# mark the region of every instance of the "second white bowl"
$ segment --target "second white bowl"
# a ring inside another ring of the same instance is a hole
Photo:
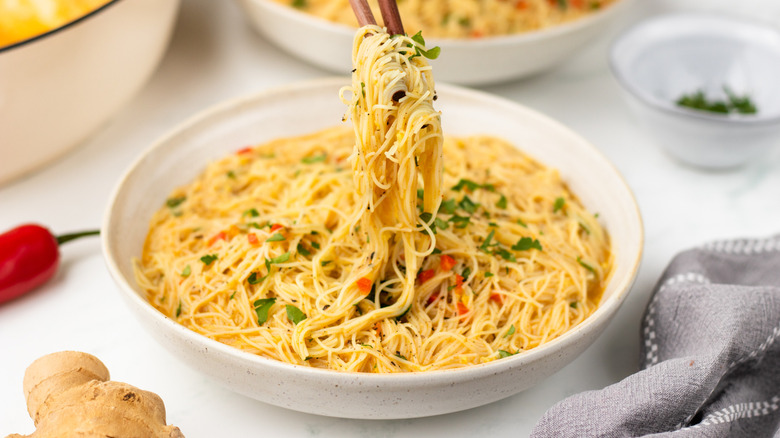
[[[428,45],[441,47],[441,57],[431,62],[436,72],[437,80],[468,85],[495,83],[530,76],[547,70],[562,62],[604,30],[630,0],[620,0],[614,4],[577,20],[541,30],[512,35],[474,39],[451,39],[427,38]],[[346,74],[351,68],[351,51],[355,29],[325,20],[269,0],[238,0],[256,30],[277,46],[297,57],[317,66],[341,74]]]

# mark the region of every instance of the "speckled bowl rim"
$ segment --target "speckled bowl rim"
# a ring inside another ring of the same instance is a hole
[[[60,26],[40,34],[28,38],[6,46],[0,46],[0,57],[5,52],[20,48],[24,46],[49,37],[54,35],[79,23],[99,14],[122,0],[110,0],[109,2],[79,17]]]
[[[425,37],[430,46],[438,45],[444,50],[457,47],[472,48],[478,49],[487,46],[514,46],[520,44],[530,43],[574,32],[582,28],[588,27],[601,20],[614,15],[634,0],[618,0],[611,5],[576,20],[542,29],[515,34],[483,37],[479,38],[455,38]],[[321,31],[333,33],[346,37],[352,40],[356,29],[346,25],[330,21],[292,8],[278,3],[272,0],[246,0],[265,3],[278,14],[305,25],[311,26]],[[375,11],[376,19],[381,22],[379,11]]]
[[[356,379],[365,383],[390,388],[442,385],[454,382],[479,379],[486,376],[500,374],[510,368],[514,368],[555,353],[559,348],[576,341],[592,326],[604,319],[610,319],[625,299],[636,279],[644,248],[644,230],[641,215],[633,193],[620,172],[595,146],[560,123],[538,112],[506,99],[462,87],[438,83],[436,89],[446,93],[456,93],[488,102],[495,106],[519,108],[551,123],[558,129],[577,137],[590,149],[592,154],[611,168],[624,186],[632,201],[631,209],[636,218],[639,232],[637,253],[631,255],[630,268],[623,278],[610,278],[610,282],[618,281],[615,293],[600,304],[598,309],[583,322],[559,337],[543,345],[522,353],[503,359],[456,369],[380,374],[328,370],[286,363],[246,352],[203,336],[177,323],[150,305],[135,289],[122,273],[116,260],[112,258],[113,247],[108,236],[117,231],[111,228],[113,207],[126,181],[148,155],[184,131],[197,125],[213,116],[254,101],[300,89],[343,85],[349,79],[340,77],[332,77],[282,86],[227,101],[202,111],[175,127],[145,150],[128,168],[111,193],[104,216],[101,236],[102,248],[108,270],[122,293],[139,309],[195,345],[200,345],[243,362],[276,369],[295,375],[306,375],[328,379]]]
[[[613,75],[622,88],[645,105],[667,114],[695,120],[746,126],[763,125],[770,125],[780,123],[780,113],[769,116],[763,116],[759,114],[748,116],[727,116],[711,115],[702,111],[688,110],[674,106],[669,102],[651,98],[646,92],[635,84],[621,67],[616,58],[621,45],[630,38],[638,38],[644,30],[660,23],[670,22],[677,23],[681,20],[692,20],[702,22],[712,22],[717,21],[744,28],[754,28],[773,33],[780,41],[780,30],[776,29],[769,25],[740,17],[734,17],[717,13],[697,13],[688,12],[666,14],[644,20],[623,31],[612,43],[609,50],[609,66]]]

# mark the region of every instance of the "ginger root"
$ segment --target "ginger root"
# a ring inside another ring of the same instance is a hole
[[[33,362],[26,370],[23,385],[28,411],[37,429],[29,436],[13,434],[5,438],[113,437],[118,438],[184,438],[178,427],[166,425],[165,407],[161,398],[152,392],[144,391],[125,383],[109,381],[109,372],[103,363],[94,356],[82,352],[64,351],[47,355]]]

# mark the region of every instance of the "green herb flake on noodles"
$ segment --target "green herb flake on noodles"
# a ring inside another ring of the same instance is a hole
[[[559,211],[564,207],[565,203],[565,199],[562,197],[557,197],[554,203],[553,209],[553,213],[557,213]]]
[[[543,251],[541,244],[538,239],[534,239],[530,237],[521,237],[516,244],[512,246],[512,250],[519,251],[523,251],[532,249],[536,249],[540,251]]]
[[[302,163],[307,164],[312,164],[326,161],[327,157],[327,154],[323,152],[322,154],[305,157],[301,160]]]
[[[170,198],[166,200],[166,206],[172,209],[177,207],[187,200],[186,196],[182,196],[180,197]]]
[[[203,256],[199,259],[207,266],[208,266],[216,260],[218,259],[218,255],[216,254],[208,254]]]
[[[254,301],[253,305],[258,318],[258,325],[263,325],[268,319],[268,314],[270,309],[276,301],[276,298],[265,298]]]
[[[270,242],[285,241],[286,239],[283,235],[279,233],[276,233],[270,237],[266,240],[266,242]]]
[[[296,325],[308,317],[299,309],[295,306],[289,304],[285,306],[286,310],[287,318]]]

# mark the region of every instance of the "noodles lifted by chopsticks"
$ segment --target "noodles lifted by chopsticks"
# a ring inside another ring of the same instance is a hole
[[[495,360],[536,347],[558,337],[595,311],[612,268],[608,237],[594,215],[586,211],[553,170],[545,168],[503,141],[486,135],[459,139],[442,136],[440,115],[433,107],[435,92],[429,66],[417,41],[405,36],[391,36],[375,25],[359,29],[353,51],[353,85],[342,90],[342,98],[349,106],[354,131],[335,128],[299,137],[279,139],[238,153],[211,164],[197,180],[175,191],[153,219],[142,258],[136,265],[136,278],[152,304],[190,329],[243,350],[289,363],[336,370],[384,373],[451,369]]]

